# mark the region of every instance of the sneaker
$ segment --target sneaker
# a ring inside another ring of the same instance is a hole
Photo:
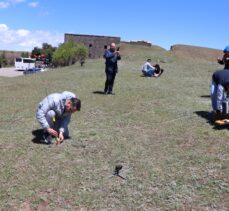
[[[44,143],[49,145],[52,144],[52,137],[49,133],[45,132],[44,131],[43,137],[42,135],[43,141]]]

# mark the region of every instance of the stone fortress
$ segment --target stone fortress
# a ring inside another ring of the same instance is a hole
[[[64,42],[73,41],[75,42],[84,44],[88,49],[89,54],[88,57],[92,59],[100,58],[103,57],[104,50],[106,46],[110,45],[110,43],[115,42],[113,43],[119,44],[120,42],[120,37],[101,36],[93,35],[88,35],[70,34],[65,34],[64,41]]]
[[[108,36],[88,35],[76,34],[68,34],[66,33],[64,37],[64,42],[73,41],[75,42],[84,44],[87,48],[88,46],[89,53],[88,57],[92,59],[100,58],[103,57],[104,52],[105,48],[111,44],[113,42],[117,44],[124,43],[128,43],[134,45],[138,45],[149,46],[153,45],[151,43],[144,41],[133,41],[127,42],[121,41],[121,39],[120,37]]]

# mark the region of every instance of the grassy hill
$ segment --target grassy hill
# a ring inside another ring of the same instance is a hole
[[[171,53],[175,56],[183,58],[186,57],[186,58],[189,57],[193,59],[201,59],[210,61],[214,62],[218,57],[222,58],[223,54],[223,51],[221,50],[209,48],[196,46],[187,45],[183,45],[177,44],[179,45],[175,45],[171,46]]]
[[[202,60],[184,59],[175,58],[168,52],[155,45],[151,48],[122,44],[120,51],[124,56],[119,64],[119,70],[114,87],[115,96],[106,96],[93,93],[103,90],[105,81],[104,66],[104,60],[89,60],[83,68],[78,65],[37,74],[13,78],[6,78],[0,77],[0,110],[1,114],[0,125],[0,207],[4,210],[157,210],[229,210],[229,191],[228,164],[229,148],[228,140],[229,136],[227,128],[219,129],[208,123],[211,108],[209,94],[210,79],[213,71],[222,67],[216,63]],[[35,118],[36,105],[49,93],[61,92],[65,90],[74,91],[82,101],[82,110],[78,113],[74,114],[70,125],[71,139],[64,142],[61,146],[37,144],[34,134],[40,128]],[[159,79],[141,77],[140,68],[143,63],[149,57],[153,60],[160,63],[166,71]],[[116,164],[124,165],[121,174],[126,180],[112,175]]]

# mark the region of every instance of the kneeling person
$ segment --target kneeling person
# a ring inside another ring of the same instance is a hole
[[[64,93],[54,93],[49,95],[42,100],[39,104],[36,113],[36,117],[41,126],[44,130],[44,133],[43,138],[45,142],[45,143],[50,144],[52,139],[52,136],[57,138],[62,143],[64,139],[69,137],[68,123],[69,125],[70,121],[72,112],[73,113],[77,111],[80,111],[81,105],[81,101],[77,98],[76,97],[74,93],[66,91],[62,92]]]
[[[158,77],[162,74],[164,70],[160,68],[161,67],[157,64],[153,65],[151,63],[151,59],[147,59],[147,60],[143,66],[142,67],[142,72],[144,76],[149,77]]]

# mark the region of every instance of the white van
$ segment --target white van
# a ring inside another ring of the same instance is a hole
[[[23,70],[23,71],[28,69],[35,68],[35,59],[29,58],[25,58],[19,57],[21,58],[16,58],[15,61],[15,69],[18,70]]]

